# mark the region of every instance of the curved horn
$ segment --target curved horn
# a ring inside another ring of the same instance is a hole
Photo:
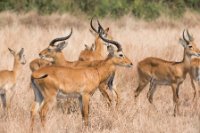
[[[183,35],[183,39],[185,40],[187,44],[190,42],[186,39],[184,34],[186,30],[184,28]]]
[[[94,27],[92,24],[93,18],[94,18],[93,16],[90,22],[90,25],[93,30],[97,33],[98,33],[98,32]]]
[[[98,27],[99,25],[98,29],[98,33],[100,33],[101,29],[104,33],[105,31],[101,25],[98,19],[97,18]]]
[[[194,38],[192,37],[188,31],[189,30],[186,30],[188,37],[190,41],[193,41]]]
[[[63,41],[66,40],[71,37],[73,30],[71,27],[71,31],[69,35],[64,37],[56,38],[51,41],[49,45],[52,46],[54,46],[55,43],[59,41]]]
[[[118,49],[118,51],[122,51],[122,47],[121,46],[118,42],[111,40],[109,40],[103,37],[102,34],[99,34],[100,38],[104,41],[108,43],[114,44]]]

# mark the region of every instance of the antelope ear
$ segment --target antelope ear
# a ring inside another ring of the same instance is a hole
[[[92,51],[96,50],[95,49],[95,44],[93,42],[92,45],[90,49]]]
[[[187,42],[181,38],[179,38],[179,42],[185,49],[187,46]]]
[[[114,51],[115,53],[114,47],[112,45],[108,45],[107,48],[108,51],[110,55],[114,56]]]
[[[8,49],[12,55],[15,55],[15,51],[11,50],[13,49],[8,48]]]
[[[67,42],[63,41],[56,46],[57,48],[56,49],[57,51],[61,51],[67,46]]]
[[[19,54],[20,58],[24,52],[24,48],[21,48],[21,49],[18,54]]]
[[[108,26],[105,30],[107,33],[109,31],[109,27]]]
[[[90,48],[86,43],[85,46],[85,50],[89,50]]]

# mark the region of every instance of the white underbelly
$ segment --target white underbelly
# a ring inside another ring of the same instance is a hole
[[[79,98],[80,97],[80,93],[75,92],[67,93],[64,92],[59,90],[57,94],[57,98],[59,99],[72,98]]]

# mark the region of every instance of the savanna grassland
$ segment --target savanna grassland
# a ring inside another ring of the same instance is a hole
[[[182,19],[176,20],[171,20],[166,17],[161,17],[155,21],[147,22],[128,16],[113,20],[109,18],[99,19],[104,27],[110,27],[111,33],[114,39],[120,42],[123,48],[124,53],[131,59],[134,64],[132,68],[122,68],[118,67],[117,73],[115,81],[115,86],[120,95],[120,103],[117,111],[113,107],[109,108],[106,103],[105,99],[97,89],[90,101],[90,115],[89,119],[90,125],[88,129],[83,129],[81,114],[79,108],[75,112],[69,113],[63,113],[60,107],[55,107],[48,113],[46,131],[48,133],[73,133],[86,132],[97,133],[101,132],[106,133],[127,133],[131,132],[138,133],[200,133],[200,101],[198,97],[196,105],[192,100],[193,92],[190,82],[189,75],[180,88],[180,116],[173,117],[172,89],[168,86],[158,86],[154,98],[154,102],[156,109],[150,105],[146,97],[148,85],[140,95],[136,104],[134,97],[134,91],[137,87],[138,83],[138,77],[136,68],[139,61],[146,57],[151,56],[173,61],[180,61],[183,57],[183,48],[178,42],[179,37],[182,37],[182,32],[184,28],[188,28],[190,32],[194,37],[196,43],[200,49],[200,16],[192,13],[186,13]],[[30,86],[30,78],[31,72],[29,68],[29,62],[38,57],[38,53],[45,48],[46,48],[51,40],[57,37],[63,36],[69,33],[71,27],[73,27],[73,35],[68,41],[68,45],[64,50],[66,60],[74,61],[78,59],[80,51],[84,49],[84,44],[91,45],[94,41],[94,37],[89,31],[90,26],[89,23],[90,19],[85,16],[80,16],[74,17],[68,14],[61,15],[57,14],[53,14],[48,16],[40,16],[33,12],[25,14],[16,14],[8,12],[0,13],[0,70],[5,69],[12,69],[13,62],[13,58],[7,49],[9,47],[17,51],[23,47],[25,52],[27,63],[23,66],[15,88],[15,94],[12,100],[10,112],[6,116],[3,112],[2,106],[0,109],[0,133],[25,133],[29,132],[30,120],[30,112],[31,104],[34,99],[33,91]],[[34,132],[43,132],[40,127],[40,121],[37,116]],[[105,48],[105,56],[107,54]]]

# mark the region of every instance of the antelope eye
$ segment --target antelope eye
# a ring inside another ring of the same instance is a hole
[[[191,44],[189,47],[190,48],[192,48]]]
[[[123,57],[123,54],[119,54],[120,57]]]

